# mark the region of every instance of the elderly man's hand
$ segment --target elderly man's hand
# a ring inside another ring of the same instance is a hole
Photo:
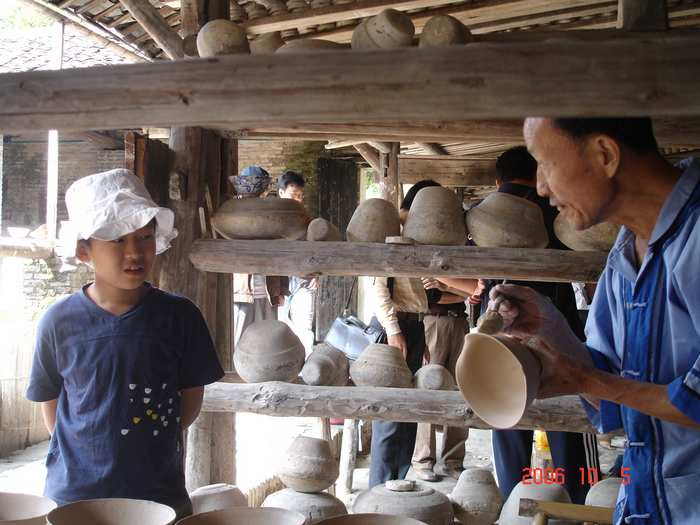
[[[536,339],[530,339],[527,343],[539,360],[542,366],[542,372],[540,380],[540,386],[537,397],[541,399],[565,395],[576,395],[582,393],[584,389],[584,382],[593,369],[591,365],[561,351],[554,349],[542,340]]]

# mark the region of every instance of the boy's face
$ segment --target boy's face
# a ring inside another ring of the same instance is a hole
[[[112,241],[105,241],[92,238],[88,241],[80,241],[76,250],[76,254],[78,259],[93,266],[97,278],[107,282],[113,287],[126,290],[133,290],[143,285],[152,268],[156,256],[155,224],[153,220],[149,225]]]

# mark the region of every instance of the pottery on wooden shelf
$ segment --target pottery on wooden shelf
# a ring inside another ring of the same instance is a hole
[[[292,381],[297,377],[303,365],[305,357],[305,349],[299,338],[284,322],[275,320],[255,321],[244,330],[234,354],[234,363],[236,371],[246,382],[251,383],[269,381]]]
[[[436,15],[429,19],[423,28],[419,40],[419,47],[444,47],[454,45],[462,45],[472,41],[472,36],[468,28],[460,20],[448,15]]]
[[[386,344],[373,343],[368,345],[350,366],[350,375],[356,385],[361,386],[393,387],[398,388],[412,388],[413,376],[406,362],[400,349]]]
[[[324,519],[336,516],[347,515],[347,510],[345,504],[333,495],[326,493],[308,493],[298,492],[290,488],[287,488],[276,492],[267,496],[262,504],[262,507],[270,507],[286,509],[297,512],[305,516],[307,520],[307,525],[312,525]]]
[[[298,436],[293,440],[279,469],[278,474],[281,481],[288,487],[300,492],[313,493],[322,491],[334,483],[339,474],[338,464],[332,454],[328,442],[321,439],[304,436]]]
[[[585,505],[613,508],[615,508],[623,479],[619,477],[610,477],[600,481],[591,487],[588,492],[585,501]]]
[[[225,19],[216,19],[208,22],[201,28],[197,35],[196,41],[198,54],[202,58],[225,55],[245,53],[249,53],[249,46],[245,30],[235,23]]]
[[[284,40],[282,39],[279,31],[268,33],[259,36],[250,42],[250,46],[251,54],[256,55],[272,54],[285,44]]]
[[[407,215],[402,235],[414,239],[417,243],[439,245],[464,245],[466,241],[466,232],[463,208],[456,195],[452,190],[439,186],[422,188],[416,195]]]
[[[284,45],[277,49],[276,53],[284,54],[301,53],[316,52],[335,51],[347,49],[345,45],[332,41],[320,39],[298,39],[287,41]]]
[[[361,202],[354,212],[347,227],[346,234],[347,240],[353,242],[365,242],[384,243],[386,238],[390,236],[399,236],[400,232],[400,221],[398,211],[394,205],[385,199],[373,198]]]
[[[306,517],[300,513],[288,510],[276,508],[242,508],[237,508],[213,511],[195,515],[185,518],[177,522],[177,525],[305,525]],[[124,524],[129,523],[139,523],[137,522],[123,522]]]
[[[306,239],[309,241],[342,241],[342,235],[339,229],[328,220],[321,218],[314,218],[309,224],[307,228],[307,234]]]
[[[190,498],[192,505],[194,514],[236,507],[248,507],[247,498],[237,486],[224,483],[219,483],[201,487],[190,493]]]
[[[392,480],[383,485],[378,485],[369,490],[361,492],[353,502],[353,513],[377,513],[409,517],[430,525],[452,525],[454,516],[451,503],[445,495],[425,485],[406,480]]]
[[[317,525],[425,525],[425,523],[412,518],[401,516],[392,516],[384,514],[372,513],[362,513],[360,514],[354,513],[348,515],[325,519],[317,523]]]
[[[392,9],[387,9],[362,22],[353,32],[351,44],[352,48],[357,50],[364,49],[388,49],[411,46],[415,32],[415,28],[409,16],[403,12]]]
[[[414,376],[414,382],[415,388],[433,390],[455,390],[457,387],[453,376],[448,369],[441,365],[437,364],[426,364],[417,371]]]
[[[541,366],[539,361],[528,347],[513,338],[501,335],[495,336],[476,333],[466,335],[462,352],[457,362],[455,376],[460,390],[467,403],[481,419],[496,428],[509,428],[517,424],[537,394],[540,382]]]
[[[56,504],[50,498],[33,495],[17,493],[0,492],[0,525],[42,525],[46,524],[46,515],[51,511],[56,508]]]
[[[51,525],[121,525],[128,524],[151,525],[169,525],[174,521],[176,514],[174,510],[168,506],[150,501],[118,498],[99,499],[78,501],[57,508],[48,513],[46,522]]]
[[[538,205],[524,198],[502,192],[492,192],[480,204],[469,210],[466,216],[466,222],[469,233],[477,246],[483,247],[522,248],[545,248],[549,243],[549,239],[541,209]]]
[[[465,525],[490,525],[497,520],[503,504],[502,496],[491,471],[487,469],[471,468],[463,471],[449,497],[452,502],[456,520]]]
[[[302,378],[307,385],[320,386],[346,386],[349,378],[349,361],[347,357],[343,352],[324,342],[316,345],[304,364],[301,373]]]
[[[305,239],[309,218],[305,209],[302,204],[292,199],[249,197],[251,198],[233,198],[226,201],[221,205],[212,218],[212,223],[215,230],[224,237],[228,239],[274,239],[301,240]]]
[[[555,218],[554,225],[554,231],[557,238],[568,247],[574,250],[581,251],[597,251],[608,252],[612,247],[619,233],[620,227],[612,223],[606,222],[600,223],[583,230],[577,230],[564,218],[561,213]]]
[[[552,484],[537,484],[533,483],[525,484],[521,481],[513,489],[510,494],[501,511],[498,522],[499,525],[531,525],[532,521],[532,517],[523,517],[519,516],[519,510],[520,500],[524,498],[542,501],[548,501],[566,503],[571,503],[571,500],[566,490],[562,485]],[[569,521],[553,519],[549,518],[549,525],[561,525],[573,523]]]

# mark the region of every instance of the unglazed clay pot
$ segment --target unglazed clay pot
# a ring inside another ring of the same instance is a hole
[[[444,47],[452,45],[461,45],[470,42],[472,38],[470,31],[460,20],[448,15],[434,15],[424,26],[419,39],[419,47]]]
[[[236,371],[248,383],[270,381],[291,381],[297,377],[303,365],[305,357],[305,350],[301,341],[284,322],[275,320],[255,321],[245,329],[234,354],[234,363]]]
[[[461,473],[456,485],[449,496],[453,504],[453,509],[457,520],[466,525],[491,525],[498,517],[503,503],[501,493],[496,484],[493,474],[488,469],[470,468]]]
[[[314,346],[314,349],[307,359],[301,371],[302,378],[307,385],[320,386],[346,386],[349,378],[349,362],[347,356],[339,350],[326,343],[321,343]]]
[[[573,250],[582,251],[590,250],[607,252],[611,249],[619,233],[620,227],[612,223],[606,222],[598,224],[584,230],[577,230],[572,227],[560,213],[554,221],[554,228],[555,234],[560,241]]]
[[[174,521],[176,514],[174,510],[168,506],[149,501],[117,498],[77,501],[55,509],[48,513],[46,520],[48,524],[55,525],[121,525],[128,524],[151,525],[169,525]]]
[[[208,22],[201,28],[197,35],[196,43],[199,56],[203,58],[224,55],[245,53],[249,53],[249,46],[245,30],[230,20],[222,19],[216,19]]]
[[[306,517],[300,513],[288,510],[276,508],[234,508],[230,509],[213,511],[195,515],[185,518],[177,522],[177,525],[305,525]],[[140,522],[128,522],[124,521],[123,524],[131,523],[141,525]]]
[[[292,443],[287,451],[285,458],[278,472],[279,479],[288,487],[300,492],[311,493],[319,492],[327,488],[334,483],[339,474],[338,464],[331,453],[329,443],[325,440],[304,436],[298,436]]]
[[[315,52],[334,51],[347,49],[347,46],[333,41],[318,39],[298,39],[289,41],[279,48],[276,52],[281,54],[302,53]]]
[[[238,487],[228,484],[221,483],[204,486],[199,488],[190,493],[190,497],[193,509],[193,514],[197,514],[217,510],[221,510],[236,507],[247,507],[247,498]]]
[[[346,235],[348,241],[355,242],[367,242],[384,243],[386,238],[390,236],[399,236],[400,232],[400,221],[398,211],[392,203],[383,199],[375,198],[363,201],[356,209],[347,227]]]
[[[455,376],[460,390],[467,403],[481,419],[496,428],[509,428],[517,424],[537,394],[540,382],[541,366],[538,360],[529,348],[515,339],[507,336],[492,336],[484,334],[473,333],[466,336],[462,352],[457,362]]]
[[[42,525],[46,524],[46,514],[56,508],[56,504],[49,498],[26,494],[14,493],[0,492],[0,525]]]
[[[425,525],[425,523],[414,519],[402,516],[392,516],[383,514],[371,513],[365,513],[359,514],[355,513],[348,515],[325,519],[319,522],[318,525]]]
[[[274,32],[261,35],[250,42],[250,46],[251,54],[255,55],[272,54],[285,44],[284,40],[281,37],[280,32]]]
[[[326,518],[337,516],[346,515],[347,511],[344,503],[337,498],[327,493],[306,493],[298,492],[290,488],[287,488],[269,495],[263,502],[262,507],[272,507],[285,509],[297,512],[305,516],[307,520],[307,525],[312,525]]]
[[[358,26],[353,33],[352,44],[352,49],[373,49],[377,48],[388,49],[411,46],[415,32],[415,28],[409,16],[402,12],[392,9],[387,9],[370,18]]]
[[[342,241],[342,235],[338,228],[329,221],[322,218],[314,218],[309,224],[307,228],[307,235],[306,239],[309,241]]]
[[[616,477],[610,477],[600,481],[590,488],[585,499],[585,505],[615,508],[618,496],[622,482],[622,478]]]
[[[524,198],[501,192],[495,192],[488,195],[482,202],[467,213],[466,222],[470,234],[477,246],[485,247],[543,248],[550,244],[541,209],[538,205]]]
[[[449,189],[439,186],[425,187],[417,193],[408,213],[403,230],[403,236],[414,239],[417,243],[439,245],[464,245],[466,241],[466,233],[463,208],[455,193]]]
[[[519,512],[520,498],[531,499],[542,501],[550,501],[566,503],[572,503],[566,490],[562,485],[552,484],[536,484],[532,483],[525,485],[522,481],[513,488],[501,511],[498,522],[499,525],[531,525],[532,518],[519,516]],[[549,524],[556,525],[570,524],[572,522],[561,520],[549,519]]]
[[[438,390],[454,390],[457,388],[454,378],[447,368],[441,365],[435,364],[426,364],[415,373],[414,378],[414,382],[415,388],[421,389]]]
[[[215,230],[227,239],[275,239],[302,240],[306,238],[306,232],[309,218],[302,204],[292,199],[250,197],[241,199],[237,198],[229,199],[221,205],[212,218],[212,223]]]
[[[368,345],[350,366],[350,374],[355,384],[359,386],[370,386],[404,388],[412,388],[413,377],[400,349],[389,345],[376,343]]]
[[[426,486],[417,484],[413,481],[403,480],[388,481],[385,485],[378,485],[369,490],[360,493],[353,504],[353,513],[377,513],[409,517],[430,525],[452,525],[454,516],[451,503],[445,495]]]

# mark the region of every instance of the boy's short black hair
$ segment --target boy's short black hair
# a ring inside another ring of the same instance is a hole
[[[577,140],[589,135],[598,133],[607,135],[614,139],[622,145],[638,153],[658,153],[658,146],[653,131],[652,120],[647,117],[631,117],[627,118],[553,118],[553,125]]]
[[[434,181],[429,179],[425,179],[420,181],[416,183],[409,189],[404,198],[400,206],[400,210],[401,209],[409,210],[417,193],[422,189],[428,187],[440,186],[440,184]]]
[[[499,156],[496,162],[496,180],[500,183],[506,183],[515,180],[520,180],[533,181],[536,179],[537,167],[537,162],[527,150],[526,146],[517,146],[506,151]]]
[[[290,185],[295,185],[301,188],[305,187],[305,181],[301,174],[295,171],[287,170],[279,177],[278,182],[278,189],[284,190]]]

